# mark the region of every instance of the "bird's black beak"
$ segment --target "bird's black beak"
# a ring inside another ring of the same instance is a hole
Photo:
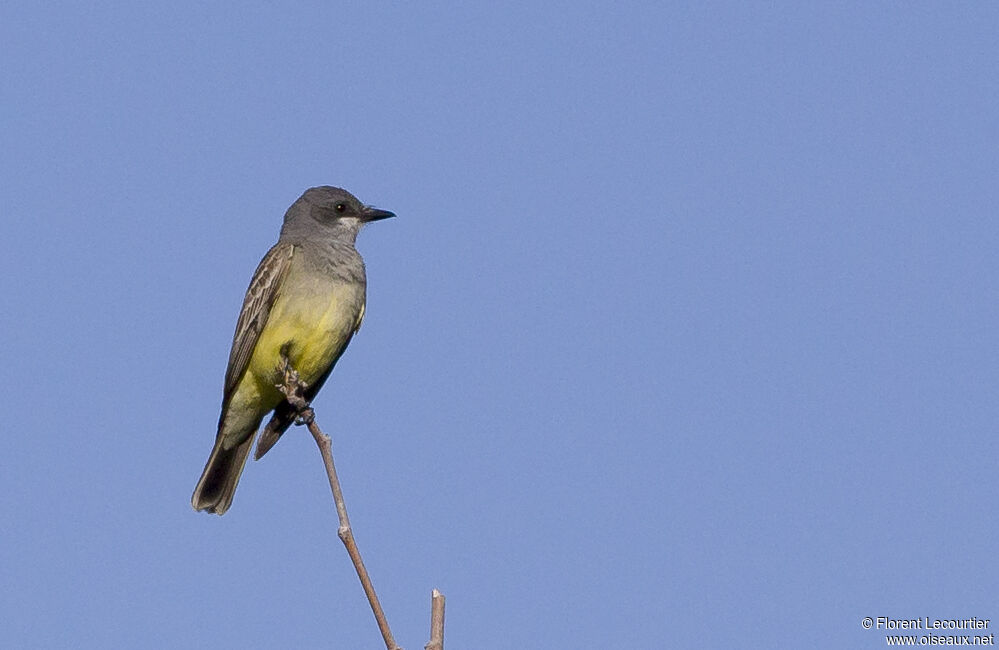
[[[365,223],[389,218],[397,216],[395,214],[389,211],[382,210],[371,207],[366,207],[362,213],[360,220]]]

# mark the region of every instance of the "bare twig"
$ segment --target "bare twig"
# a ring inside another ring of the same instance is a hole
[[[423,650],[443,650],[444,612],[445,614],[445,596],[438,590],[433,588],[432,595],[431,624],[431,634],[430,639]]]
[[[395,641],[368,574],[353,536],[342,493],[333,460],[330,437],[323,433],[315,422],[315,413],[304,396],[305,386],[285,356],[284,371],[284,383],[278,387],[292,406],[296,407],[298,417],[295,424],[306,424],[321,452],[327,472],[337,512],[339,522],[338,535],[347,550],[368,600],[385,643],[387,650],[402,650]]]

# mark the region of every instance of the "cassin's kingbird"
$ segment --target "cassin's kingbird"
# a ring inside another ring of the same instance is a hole
[[[286,212],[279,239],[260,262],[247,291],[237,323],[225,377],[222,407],[215,444],[192,498],[192,507],[222,515],[228,510],[255,435],[264,416],[273,410],[273,415],[259,438],[255,458],[260,459],[294,421],[297,413],[276,387],[283,382],[285,356],[307,387],[303,395],[311,402],[363,321],[366,290],[365,264],[354,246],[359,229],[368,222],[393,217],[393,213],[365,206],[344,189],[325,186],[308,189]]]

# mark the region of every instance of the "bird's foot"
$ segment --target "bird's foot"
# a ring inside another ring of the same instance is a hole
[[[286,399],[296,410],[296,424],[310,424],[314,418],[314,414],[305,395],[307,384],[301,380],[299,374],[292,366],[286,354],[282,354],[283,364],[282,370],[283,378],[282,383],[276,385],[279,391],[284,394]]]
[[[309,425],[314,422],[315,416],[313,409],[309,406],[306,406],[305,408],[298,411],[294,424],[298,426],[305,425]]]

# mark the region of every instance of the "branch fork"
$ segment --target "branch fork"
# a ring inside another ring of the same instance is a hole
[[[318,446],[325,465],[339,521],[338,535],[347,550],[380,630],[387,650],[403,650],[395,641],[354,539],[333,459],[331,438],[323,432],[315,422],[315,413],[305,395],[307,385],[292,366],[286,355],[282,355],[283,361],[283,382],[276,386],[296,410],[295,425],[306,425]],[[432,595],[431,628],[431,638],[424,650],[443,650],[444,595],[434,588]]]

